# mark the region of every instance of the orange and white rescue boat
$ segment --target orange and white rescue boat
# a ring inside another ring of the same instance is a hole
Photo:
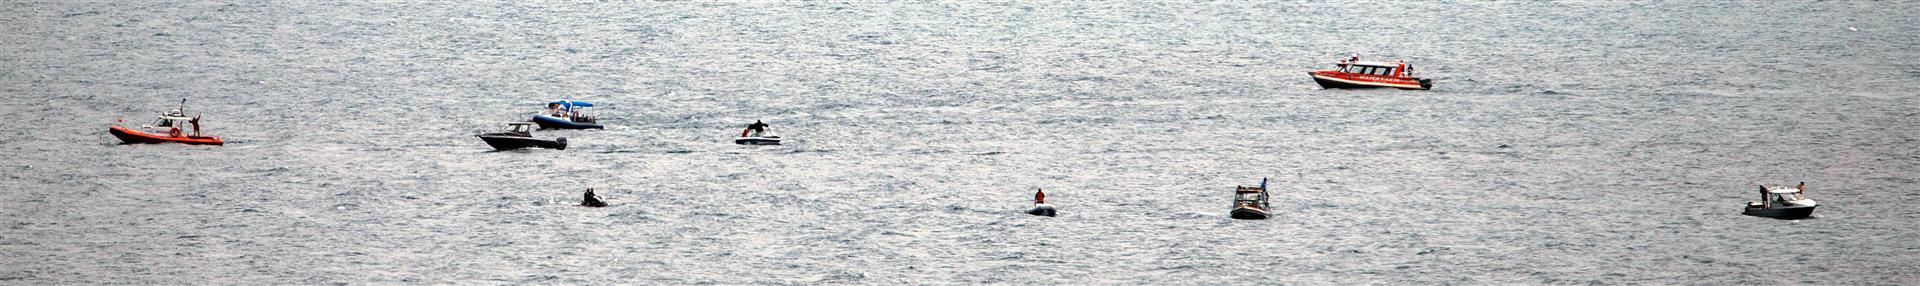
[[[1432,80],[1419,78],[1413,76],[1414,67],[1403,62],[1391,62],[1359,61],[1357,56],[1350,60],[1341,60],[1334,69],[1321,70],[1309,72],[1310,76],[1321,86],[1328,89],[1367,88],[1396,88],[1410,90],[1427,90],[1432,88]]]
[[[182,108],[162,114],[152,123],[134,128],[112,124],[109,129],[109,133],[125,143],[130,144],[155,143],[169,143],[167,142],[200,145],[223,145],[224,141],[217,137],[200,134],[200,116],[186,117],[184,113],[184,107],[185,99],[182,99]],[[124,120],[117,120],[117,123],[124,123]],[[184,128],[191,128],[189,133]]]

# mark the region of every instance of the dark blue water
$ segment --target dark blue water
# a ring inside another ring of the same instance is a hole
[[[0,110],[11,115],[0,140],[0,284],[291,284],[360,283],[701,284],[1908,284],[1920,280],[1920,214],[1907,203],[1920,198],[1920,63],[1913,2],[1749,2],[915,3],[315,3],[0,2]],[[570,139],[569,149],[493,152],[473,135],[526,119],[546,101],[564,98],[597,102],[607,130],[535,132]],[[1434,91],[1321,90],[1304,74],[1355,52],[1367,59],[1407,60],[1438,81]],[[183,99],[228,146],[120,145],[104,129],[118,117],[141,122]],[[1739,215],[1757,186],[1803,182],[1821,206],[1813,220],[1781,221]],[[1269,221],[1227,219],[1231,189],[1271,177],[1279,215]],[[752,120],[766,120],[791,139],[786,146],[737,146],[729,138]],[[1045,188],[1062,215],[1047,219],[1023,214],[1034,188]],[[614,206],[595,209],[574,206],[585,187],[596,187]]]

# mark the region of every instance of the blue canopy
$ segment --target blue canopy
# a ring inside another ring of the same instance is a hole
[[[568,100],[559,100],[549,103],[552,104],[558,104],[564,107],[569,107],[567,108],[576,107],[591,107],[594,105],[588,102]]]

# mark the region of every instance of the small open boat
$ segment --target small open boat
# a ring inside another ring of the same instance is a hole
[[[1413,77],[1413,67],[1403,62],[1386,62],[1360,61],[1356,55],[1353,59],[1339,61],[1334,69],[1321,70],[1309,72],[1310,76],[1322,87],[1328,89],[1375,88],[1394,88],[1412,90],[1426,90],[1431,89],[1433,84],[1432,80]]]
[[[563,150],[567,147],[567,141],[563,136],[552,140],[545,140],[537,139],[531,136],[532,123],[520,122],[509,122],[507,131],[477,135],[489,145],[498,150],[509,150],[525,148],[543,148]]]
[[[1768,189],[1765,185],[1760,186],[1761,202],[1748,202],[1743,214],[1747,215],[1780,219],[1803,219],[1811,216],[1817,206],[1817,202],[1804,196],[1804,182],[1802,182],[1793,189]]]
[[[1252,220],[1262,220],[1271,217],[1271,210],[1269,202],[1269,196],[1266,190],[1266,179],[1263,179],[1259,187],[1237,186],[1235,191],[1234,208],[1230,212],[1230,216],[1235,219]]]
[[[560,100],[549,103],[548,108],[545,112],[535,115],[530,121],[535,123],[546,129],[602,129],[603,125],[597,124],[597,118],[582,113],[585,107],[593,107],[592,103],[579,101],[565,100]]]
[[[199,145],[223,145],[224,141],[218,137],[205,135],[200,132],[200,116],[186,117],[184,111],[185,99],[182,99],[180,108],[162,114],[151,124],[141,126],[136,129],[118,125],[125,120],[117,120],[115,125],[110,125],[109,133],[127,144],[176,143]],[[191,128],[191,133],[184,132],[182,128]]]
[[[1039,216],[1055,217],[1057,213],[1054,207],[1045,202],[1045,196],[1043,190],[1037,190],[1035,196],[1034,207],[1026,212],[1027,214]]]

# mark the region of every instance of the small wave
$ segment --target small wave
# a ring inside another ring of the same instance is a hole
[[[1222,217],[1224,216],[1218,213],[1195,211],[1181,211],[1183,212],[1178,212],[1173,215],[1174,218],[1188,219],[1194,219],[1215,218]]]

